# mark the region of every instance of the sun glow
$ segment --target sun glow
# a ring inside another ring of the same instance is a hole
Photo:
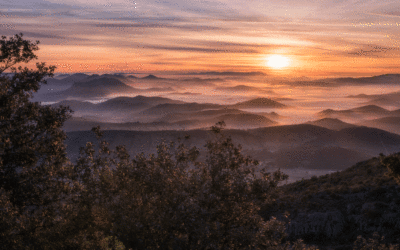
[[[271,55],[267,57],[267,66],[276,69],[281,69],[289,66],[290,62],[290,59],[287,57],[280,55]]]

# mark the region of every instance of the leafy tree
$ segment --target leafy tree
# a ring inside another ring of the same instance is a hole
[[[22,33],[8,39],[2,35],[0,42],[0,157],[0,187],[1,207],[0,236],[4,247],[9,249],[18,248],[44,248],[44,246],[54,247],[55,238],[63,238],[58,227],[62,221],[62,214],[65,209],[61,201],[68,188],[64,181],[67,160],[64,142],[66,135],[61,129],[62,124],[69,116],[70,110],[64,107],[54,108],[46,107],[39,104],[30,102],[30,97],[39,89],[40,85],[46,83],[45,78],[53,76],[54,66],[47,67],[44,63],[36,63],[36,69],[29,69],[21,66],[15,67],[18,63],[26,63],[37,58],[34,52],[38,50],[38,42],[34,43],[23,39]],[[8,69],[10,73],[4,73]]]
[[[229,249],[307,249],[300,240],[292,246],[281,241],[285,236],[285,224],[273,218],[265,221],[258,213],[261,206],[274,199],[274,191],[278,183],[288,177],[279,171],[272,174],[265,169],[259,169],[257,161],[241,154],[241,147],[235,145],[230,137],[225,137],[223,133],[224,122],[219,123],[210,130],[215,134],[215,140],[206,143],[207,155],[205,162],[198,162],[199,149],[188,148],[181,139],[174,143],[158,145],[157,153],[147,156],[141,153],[132,159],[122,145],[111,151],[107,142],[101,140],[102,133],[99,127],[93,129],[99,140],[99,145],[89,142],[82,148],[77,162],[73,164],[67,160],[64,141],[66,134],[60,129],[72,111],[65,107],[53,108],[30,102],[30,97],[46,82],[44,78],[53,76],[55,67],[37,63],[34,70],[14,66],[20,63],[27,63],[36,58],[34,51],[38,50],[37,44],[23,39],[23,34],[8,39],[3,36],[0,41],[0,154],[0,238],[4,249]],[[12,74],[4,74],[9,69]]]
[[[400,184],[400,154],[395,154],[387,156],[385,156],[382,154],[380,155],[381,163],[382,165],[387,167],[388,171],[388,175],[393,177],[396,181],[396,182]]]
[[[372,237],[367,240],[361,236],[358,236],[356,241],[354,242],[353,247],[354,250],[392,250],[399,249],[399,245],[387,244],[384,243],[384,236],[380,237],[380,235],[376,232],[374,232]]]
[[[271,175],[264,169],[257,173],[256,168],[258,163],[250,158],[242,155],[240,146],[235,146],[231,138],[227,138],[221,133],[224,123],[219,123],[211,129],[216,135],[216,139],[207,143],[207,158],[205,162],[197,162],[198,149],[186,147],[183,141],[169,144],[163,143],[158,146],[157,154],[147,156],[140,154],[131,160],[124,147],[119,147],[114,151],[109,149],[107,142],[100,140],[97,154],[93,143],[88,143],[85,148],[81,148],[81,154],[76,165],[79,181],[85,187],[81,197],[86,209],[86,217],[94,222],[93,226],[108,236],[120,240],[127,248],[140,249],[156,249],[263,249],[284,248],[281,241],[285,236],[285,224],[273,218],[266,222],[258,213],[261,205],[270,199],[278,182],[288,177],[279,171]],[[101,138],[101,131],[97,128],[93,130]]]

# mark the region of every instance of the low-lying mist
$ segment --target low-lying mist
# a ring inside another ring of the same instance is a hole
[[[86,141],[88,130],[97,125],[113,134],[109,139],[116,145],[121,144],[130,145],[130,152],[134,154],[142,152],[150,153],[161,139],[165,139],[173,141],[184,133],[192,134],[191,144],[203,148],[208,128],[221,120],[225,121],[227,132],[235,141],[243,146],[243,151],[271,167],[285,169],[291,177],[290,181],[309,176],[311,172],[317,175],[344,169],[357,162],[384,153],[397,152],[400,148],[400,85],[397,78],[385,76],[372,78],[341,78],[304,81],[273,79],[265,75],[224,75],[206,74],[155,76],[139,76],[132,74],[116,74],[98,75],[75,74],[58,76],[49,80],[33,97],[33,101],[38,101],[45,105],[60,106],[69,106],[74,112],[63,128],[74,141],[69,138],[69,154],[76,155],[74,146],[79,134]]]

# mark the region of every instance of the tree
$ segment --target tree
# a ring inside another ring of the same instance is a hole
[[[56,108],[45,107],[37,103],[30,102],[30,97],[39,89],[40,85],[46,83],[45,78],[53,76],[54,66],[47,67],[44,63],[36,63],[36,69],[29,69],[21,66],[15,67],[18,63],[26,63],[38,57],[33,52],[38,50],[38,42],[34,43],[23,39],[23,34],[18,34],[13,37],[7,38],[2,36],[0,42],[0,157],[0,190],[1,204],[4,209],[0,211],[2,219],[0,227],[0,237],[9,249],[18,248],[42,248],[46,245],[54,247],[50,237],[62,237],[56,229],[58,224],[57,220],[64,210],[61,200],[67,188],[63,179],[65,175],[67,159],[64,142],[66,135],[61,129],[62,124],[69,116],[70,110],[64,107]],[[10,73],[6,74],[7,69]]]
[[[77,173],[82,173],[77,178],[85,188],[81,196],[87,218],[94,222],[92,227],[103,232],[105,236],[117,239],[130,249],[249,249],[285,249],[281,242],[285,235],[285,224],[273,218],[266,222],[258,213],[261,205],[270,200],[278,182],[288,177],[279,171],[272,174],[267,173],[265,168],[256,173],[257,162],[242,155],[240,146],[235,146],[230,137],[226,138],[222,132],[224,123],[220,123],[211,128],[217,138],[207,143],[207,159],[204,163],[196,161],[199,154],[198,148],[187,148],[182,140],[169,144],[163,143],[158,146],[157,154],[146,156],[140,153],[132,160],[124,147],[119,147],[114,151],[109,149],[107,142],[100,140],[101,136],[99,128],[93,130],[100,139],[97,154],[93,143],[88,143],[85,148],[81,148],[81,154],[76,164]]]
[[[38,50],[37,44],[23,39],[23,34],[7,39],[4,35],[0,41],[0,154],[0,237],[3,248],[10,249],[230,249],[289,249],[289,244],[281,242],[285,235],[285,224],[273,218],[266,221],[257,213],[261,206],[273,199],[274,191],[279,181],[285,180],[287,176],[278,171],[272,174],[265,169],[258,169],[257,161],[242,155],[240,145],[236,146],[230,137],[225,137],[222,131],[224,126],[223,121],[210,129],[215,135],[215,140],[206,143],[207,155],[205,163],[197,161],[199,150],[194,147],[189,149],[181,139],[174,143],[158,145],[157,154],[149,155],[139,154],[132,159],[122,145],[111,151],[106,141],[101,140],[102,133],[99,127],[93,128],[99,141],[99,145],[89,142],[82,148],[77,162],[73,164],[68,161],[64,141],[66,135],[61,128],[71,111],[65,107],[53,108],[30,102],[30,97],[46,82],[44,78],[53,76],[55,66],[46,67],[44,63],[37,63],[34,70],[14,66],[20,63],[27,63],[36,58],[34,51]],[[305,249],[304,244],[299,240],[292,249]],[[9,69],[12,74],[4,74]]]
[[[388,170],[388,175],[394,178],[396,182],[400,184],[400,155],[398,152],[397,154],[393,154],[388,156],[380,155],[381,164],[384,166],[386,166]]]

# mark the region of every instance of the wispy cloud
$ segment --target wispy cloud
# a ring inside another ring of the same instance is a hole
[[[397,68],[394,62],[400,58],[400,5],[396,0],[384,1],[368,0],[364,1],[344,0],[335,1],[325,0],[318,1],[304,0],[254,0],[246,2],[235,0],[203,0],[199,1],[179,0],[149,0],[145,1],[123,0],[46,0],[3,0],[0,4],[0,33],[8,36],[22,32],[30,39],[38,39],[46,46],[53,46],[59,50],[65,49],[63,53],[71,65],[88,65],[88,69],[95,69],[100,66],[93,63],[99,61],[110,64],[120,63],[137,70],[175,70],[174,66],[190,71],[211,71],[218,68],[222,71],[267,71],[262,55],[278,53],[293,57],[293,67],[297,68],[296,74],[306,75],[317,70],[331,73],[348,71],[357,72],[367,67],[386,72],[394,72]],[[346,61],[346,67],[339,63],[347,58],[358,58],[354,62]],[[90,51],[84,60],[81,51]]]

